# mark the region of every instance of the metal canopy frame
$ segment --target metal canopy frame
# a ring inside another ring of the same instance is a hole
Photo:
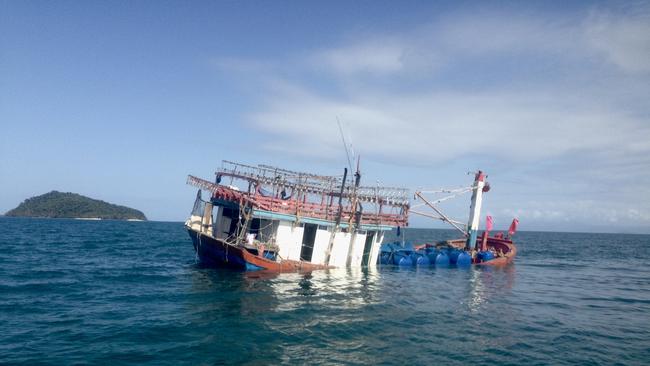
[[[341,220],[351,226],[366,226],[370,225],[387,226],[408,226],[408,215],[410,210],[409,193],[407,189],[403,188],[377,186],[373,187],[356,186],[351,180],[338,176],[328,176],[294,171],[266,165],[253,166],[224,160],[222,167],[216,173],[216,183],[189,175],[186,183],[211,192],[212,198],[235,202],[255,209],[295,216],[297,221],[301,218],[316,218],[330,221]],[[230,177],[233,184],[236,179],[241,187],[220,184],[224,177]],[[376,210],[364,210],[360,203],[375,204]]]

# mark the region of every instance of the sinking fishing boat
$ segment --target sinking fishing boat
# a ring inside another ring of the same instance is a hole
[[[486,180],[487,176],[484,172],[479,171],[475,173],[474,183],[470,186],[453,190],[417,191],[414,196],[423,203],[411,206],[410,213],[419,215],[438,220],[448,223],[462,234],[463,238],[416,245],[398,242],[385,244],[381,247],[380,264],[392,264],[402,266],[431,266],[444,267],[452,265],[460,266],[479,265],[497,266],[512,263],[518,251],[512,239],[517,230],[518,219],[513,219],[507,234],[501,233],[491,236],[489,232],[493,230],[493,220],[491,216],[486,216],[486,228],[479,238],[479,223],[483,194],[489,191],[490,187]],[[467,192],[472,192],[469,220],[466,228],[462,222],[451,219],[441,211],[437,204]],[[446,193],[451,195],[433,200],[427,198],[424,194],[439,194]],[[433,213],[418,211],[413,209],[423,206],[432,209]]]
[[[187,183],[199,188],[191,215],[185,224],[200,263],[210,266],[252,271],[261,270],[280,272],[307,271],[337,267],[360,267],[377,263],[380,249],[386,231],[408,225],[409,202],[408,190],[401,188],[372,186],[366,187],[360,185],[361,174],[358,167],[353,177],[349,177],[345,168],[343,176],[328,176],[292,171],[265,165],[252,166],[223,160],[222,168],[216,172],[216,178],[214,182],[188,175]],[[202,190],[209,192],[209,198],[203,201]]]

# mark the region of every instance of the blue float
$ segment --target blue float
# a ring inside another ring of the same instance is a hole
[[[461,253],[461,251],[456,249],[451,249],[449,252],[449,262],[452,264],[456,264],[458,258]]]
[[[439,253],[439,251],[435,249],[429,249],[428,247],[427,252],[427,257],[428,257],[431,264],[434,264],[437,256]]]
[[[410,257],[414,265],[415,264],[416,264],[421,255],[419,253],[415,252],[414,252],[410,254]]]
[[[446,267],[453,265],[460,267],[470,266],[473,261],[471,254],[467,251],[454,248],[437,248],[431,247],[421,248],[417,250],[411,245],[404,247],[399,243],[382,244],[381,252],[378,261],[381,265],[416,266],[423,267],[433,265],[439,267]],[[477,257],[478,261],[486,261],[494,258],[493,252],[480,252]]]
[[[410,256],[402,256],[398,261],[396,264],[399,266],[411,266],[413,265],[413,261],[411,260]]]
[[[413,265],[413,260],[412,260],[409,252],[405,251],[396,251],[398,252],[393,252],[393,264],[401,266],[409,266]]]
[[[436,265],[434,266],[440,267],[449,266],[450,262],[449,257],[445,252],[440,252],[435,256],[435,260],[432,262]]]
[[[470,266],[472,262],[472,259],[471,254],[466,251],[461,251],[457,257],[456,264],[458,266],[464,267],[465,266]]]
[[[486,262],[491,260],[494,259],[494,254],[490,251],[480,251],[477,256],[481,263],[482,262]]]
[[[419,266],[429,266],[430,264],[429,258],[426,256],[422,255],[420,256],[419,256],[416,262],[416,265]]]

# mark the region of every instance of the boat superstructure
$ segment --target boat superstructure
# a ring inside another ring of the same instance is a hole
[[[212,266],[251,270],[294,271],[339,267],[360,267],[376,264],[385,231],[408,225],[409,205],[408,189],[376,186],[361,186],[359,169],[349,178],[347,168],[342,176],[327,176],[293,171],[265,165],[253,166],[224,160],[214,182],[189,175],[186,183],[199,188],[191,216],[185,225],[192,239],[197,255],[202,262]],[[202,190],[210,193],[209,199],[202,200]]]

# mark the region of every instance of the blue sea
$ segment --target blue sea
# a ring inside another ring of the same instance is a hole
[[[503,268],[373,268],[365,270],[348,269],[268,276],[204,268],[197,264],[191,242],[181,223],[0,218],[0,364],[51,365],[92,364],[208,365],[229,364],[265,365],[269,364],[522,365],[650,365],[650,235],[638,235],[523,232],[516,234],[519,253],[514,264]],[[456,237],[452,231],[405,229],[406,240],[421,242]]]

